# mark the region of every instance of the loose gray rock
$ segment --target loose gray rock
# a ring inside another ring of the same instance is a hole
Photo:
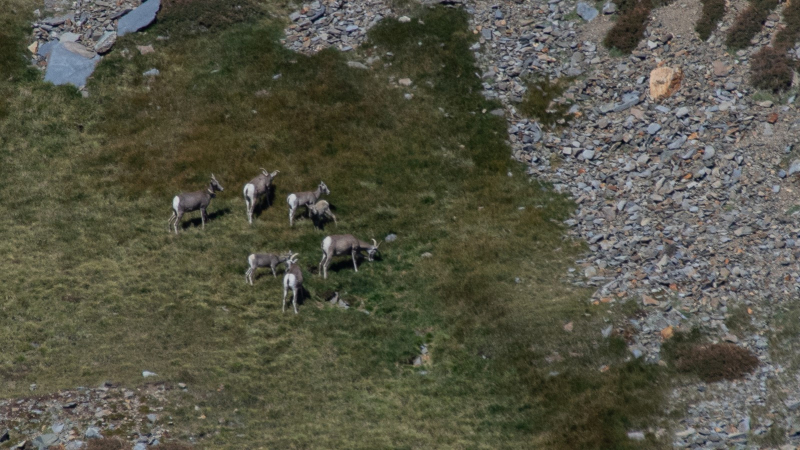
[[[393,233],[388,235],[387,235],[384,240],[387,242],[393,242],[397,240],[397,235]]]
[[[100,433],[100,429],[96,427],[88,427],[84,434],[84,437],[88,439],[98,439],[103,438],[102,434]]]
[[[147,1],[120,18],[118,22],[117,33],[120,37],[130,33],[138,31],[150,25],[155,19],[160,7],[160,0],[147,0]]]
[[[37,437],[32,441],[33,445],[37,447],[39,450],[46,449],[51,446],[58,442],[58,436],[52,433],[48,433]]]
[[[154,77],[160,75],[160,71],[158,69],[154,68],[150,69],[150,70],[143,72],[143,76],[150,77]]]
[[[45,81],[58,85],[71,84],[79,88],[85,86],[87,79],[93,72],[100,59],[97,55],[91,58],[87,58],[67,49],[63,44],[59,43],[53,47],[50,53],[48,66],[45,75]]]
[[[647,131],[647,133],[651,135],[655,135],[659,131],[662,129],[661,125],[657,123],[652,123],[648,126]]]
[[[578,2],[576,9],[577,14],[583,19],[589,22],[596,18],[599,13],[597,9],[584,2]]]
[[[102,55],[109,52],[115,43],[117,38],[117,33],[112,31],[106,31],[98,41],[94,48],[95,52]]]
[[[369,70],[369,67],[360,62],[354,61],[348,61],[347,63],[348,67],[364,70]]]
[[[790,176],[796,173],[800,172],[800,159],[796,160],[794,160],[791,164],[788,173],[789,177]]]
[[[603,5],[603,6],[602,10],[603,14],[607,15],[614,14],[617,10],[617,6],[612,2],[608,2]]]

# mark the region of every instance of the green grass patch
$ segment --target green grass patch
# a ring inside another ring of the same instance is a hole
[[[543,78],[531,80],[527,83],[527,91],[523,100],[518,107],[519,111],[528,117],[537,119],[539,123],[546,127],[551,128],[557,125],[563,125],[568,123],[572,116],[568,113],[571,103],[557,100],[568,87],[573,80],[569,77],[553,80]]]
[[[44,392],[113,380],[133,387],[141,383],[142,369],[158,373],[162,381],[189,383],[188,392],[168,406],[177,439],[200,438],[201,448],[304,447],[343,448],[525,448],[634,448],[624,433],[645,427],[659,413],[665,379],[657,367],[627,361],[624,342],[603,339],[599,332],[614,313],[586,303],[589,292],[558,281],[586,246],[564,238],[563,224],[575,205],[510,162],[504,119],[481,112],[499,106],[482,98],[480,80],[475,78],[467,13],[449,8],[421,8],[409,24],[386,19],[373,29],[363,55],[380,56],[389,66],[369,71],[348,68],[344,55],[329,50],[310,58],[287,51],[278,44],[282,25],[260,17],[240,23],[236,17],[214,28],[181,6],[220,4],[174,2],[147,32],[126,36],[100,64],[88,87],[92,95],[85,100],[71,87],[58,88],[33,80],[0,81],[0,91],[7,92],[8,114],[0,118],[0,249],[4,288],[0,300],[0,334],[5,350],[0,358],[0,391],[5,398],[28,395],[31,382]],[[309,294],[297,315],[280,313],[281,282],[262,270],[252,288],[244,282],[247,255],[254,251],[286,251],[299,252]],[[398,241],[382,244],[382,257],[354,272],[348,258],[336,259],[325,282],[316,272],[325,233],[352,233],[366,240],[396,233]],[[320,233],[305,219],[289,229],[285,195],[311,188],[325,180],[339,223]],[[176,237],[166,230],[173,195],[202,188],[212,171],[225,188],[210,204],[211,220],[201,232],[197,213],[185,217],[183,233]],[[240,188],[262,168],[278,169],[275,203],[248,226]],[[337,289],[352,308],[345,310],[324,304],[323,294]],[[123,58],[121,50],[153,42],[156,53]],[[422,343],[430,348],[431,361],[418,369],[410,364]],[[393,80],[411,77],[415,99],[407,102]],[[162,75],[146,79],[140,73],[156,66]],[[563,331],[565,322],[574,322],[574,332]],[[182,37],[156,42],[156,35]]]

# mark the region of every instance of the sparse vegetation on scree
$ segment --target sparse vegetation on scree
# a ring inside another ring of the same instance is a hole
[[[797,65],[795,61],[788,56],[788,52],[800,38],[800,4],[794,2],[786,5],[783,10],[783,19],[786,24],[774,37],[773,46],[766,46],[753,55],[751,65],[751,84],[758,89],[778,93],[791,88],[795,69]]]
[[[695,30],[701,39],[705,41],[710,37],[712,32],[716,30],[719,23],[723,18],[726,10],[726,0],[702,0],[703,7],[702,9],[701,16],[698,20],[695,26]]]
[[[737,16],[735,21],[728,31],[726,38],[726,44],[728,48],[735,50],[743,49],[749,46],[752,38],[760,31],[770,13],[778,6],[778,0],[751,0],[749,6]]]
[[[585,301],[589,293],[558,281],[584,246],[564,238],[563,224],[574,205],[526,175],[509,157],[504,119],[484,112],[499,106],[483,99],[472,59],[466,13],[446,7],[414,11],[423,21],[404,24],[388,19],[373,29],[365,50],[392,65],[367,71],[348,68],[344,54],[327,50],[311,58],[285,51],[278,42],[281,24],[261,16],[245,22],[222,2],[166,1],[158,23],[145,32],[123,37],[97,69],[85,100],[73,88],[49,86],[31,75],[17,51],[24,48],[26,14],[37,6],[32,0],[12,0],[0,13],[3,23],[15,23],[14,33],[0,35],[3,74],[0,84],[0,240],[2,291],[0,298],[0,395],[4,398],[28,396],[33,382],[41,393],[111,380],[134,387],[142,383],[141,370],[156,372],[160,381],[189,384],[188,392],[175,392],[168,411],[175,439],[197,440],[199,448],[462,448],[642,448],[659,446],[649,433],[647,441],[629,442],[625,431],[644,428],[660,410],[663,378],[658,366],[629,362],[623,338],[600,336],[612,313]],[[326,282],[316,272],[323,234],[303,219],[289,229],[285,194],[315,187],[322,179],[329,185],[338,223],[325,232],[352,233],[365,240],[397,233],[397,241],[381,245],[382,257],[354,273],[347,257],[333,263]],[[253,251],[288,251],[298,252],[309,294],[297,315],[280,312],[281,284],[263,269],[252,287],[245,283],[246,256]],[[197,212],[179,236],[166,232],[170,201],[177,192],[201,189],[212,171],[226,189],[210,205],[211,220],[201,232]],[[248,225],[240,187],[263,167],[280,170],[275,203]],[[168,34],[152,54],[123,58],[120,51]],[[334,289],[353,306],[348,310],[327,306],[319,297]],[[411,102],[389,80],[409,76],[417,88]],[[424,342],[430,350],[431,362],[415,369],[410,363]],[[201,20],[186,5],[212,8]],[[162,75],[149,81],[140,75],[154,66]],[[244,1],[244,7],[261,12],[262,5]]]

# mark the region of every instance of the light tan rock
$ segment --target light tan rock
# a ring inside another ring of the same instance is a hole
[[[672,326],[669,326],[663,329],[662,329],[660,333],[663,339],[666,340],[670,338],[674,335],[674,330]]]
[[[650,76],[650,96],[652,100],[660,100],[669,97],[680,89],[681,83],[683,78],[683,74],[682,70],[663,66],[652,70]]]
[[[61,44],[65,47],[64,48],[73,53],[89,59],[93,58],[97,54],[93,51],[88,49],[84,46],[76,42],[65,42]]]
[[[28,50],[33,54],[36,54],[38,50],[39,46],[39,42],[35,42],[28,46]]]

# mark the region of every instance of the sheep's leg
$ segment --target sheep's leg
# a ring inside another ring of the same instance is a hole
[[[183,212],[178,212],[180,213],[176,213],[176,218],[174,223],[175,231],[176,236],[178,233],[178,228],[180,223],[181,223]]]
[[[170,232],[171,234],[172,228],[172,223],[176,216],[176,212],[175,214],[174,210],[168,222],[168,232]]]
[[[358,272],[356,261],[356,251],[352,251],[352,258],[354,266],[355,272]]]
[[[203,230],[205,225],[206,219],[206,212],[205,208],[201,208],[201,218],[202,228]]]
[[[293,226],[293,218],[295,210],[296,209],[290,206],[289,216],[290,226],[290,227]]]
[[[332,219],[333,219],[336,226],[338,227],[338,224],[336,216],[331,212],[329,211],[326,213],[329,214]]]
[[[298,314],[297,305],[297,298],[298,290],[296,286],[293,286],[293,306],[295,314]]]
[[[246,282],[247,283],[249,282],[252,286],[252,282],[250,280],[250,276],[252,271],[252,267],[247,269],[245,274]]]
[[[323,255],[319,265],[319,269],[318,269],[320,274],[323,274],[325,280],[326,276],[326,264],[324,264],[326,261],[326,255],[323,251]]]
[[[247,195],[245,195],[246,209],[248,220],[249,223],[252,224],[252,209],[251,207],[252,203]]]
[[[275,278],[277,277],[276,272],[276,265],[271,265],[272,272]]]
[[[282,312],[286,313],[285,312],[285,309],[287,293],[287,285],[288,284],[284,283],[283,292],[283,301]]]

